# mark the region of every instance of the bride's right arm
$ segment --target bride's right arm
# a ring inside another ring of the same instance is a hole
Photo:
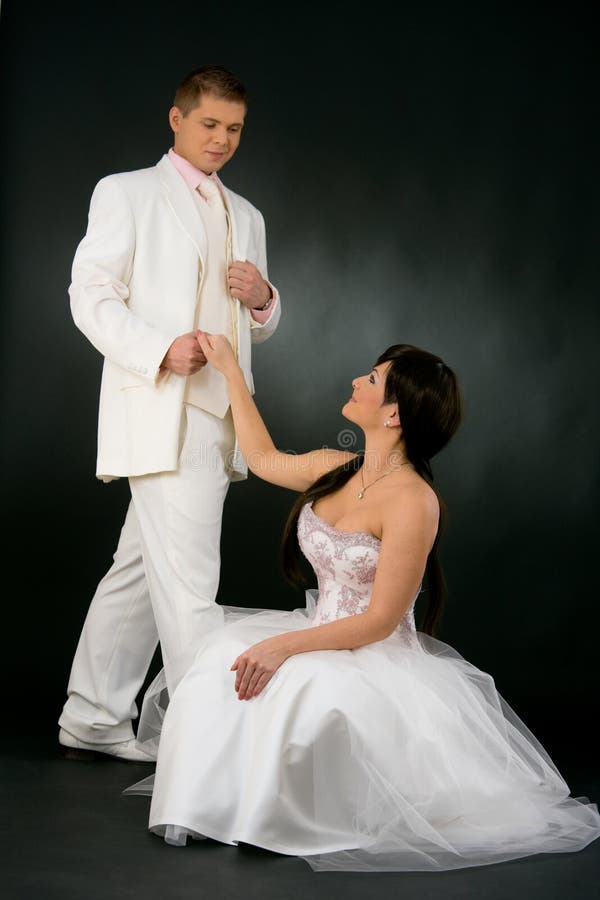
[[[229,396],[236,433],[240,449],[247,462],[249,469],[256,475],[266,481],[302,493],[323,474],[353,459],[355,454],[334,449],[322,448],[302,454],[282,452],[276,448],[246,384],[243,373],[236,360],[230,344],[224,336],[198,332],[198,340],[207,360],[224,374],[228,382]]]

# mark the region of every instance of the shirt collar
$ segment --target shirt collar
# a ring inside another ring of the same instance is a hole
[[[190,187],[195,190],[202,181],[207,178],[210,178],[222,189],[222,184],[216,174],[208,175],[196,167],[183,157],[175,152],[173,148],[170,148],[167,155],[175,167]]]

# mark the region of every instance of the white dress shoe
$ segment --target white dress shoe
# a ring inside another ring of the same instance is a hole
[[[61,728],[59,734],[60,755],[66,759],[89,760],[111,757],[124,761],[140,763],[154,763],[156,759],[137,746],[135,738],[122,742],[110,744],[96,744],[83,741]]]

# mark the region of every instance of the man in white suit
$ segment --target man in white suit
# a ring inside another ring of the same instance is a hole
[[[138,715],[135,702],[159,639],[170,696],[191,662],[200,637],[223,621],[222,609],[215,601],[219,577],[222,509],[229,482],[247,477],[247,465],[237,449],[225,378],[205,360],[196,336],[196,329],[229,335],[251,391],[251,344],[266,340],[275,331],[281,314],[278,291],[268,282],[264,220],[249,202],[224,187],[216,174],[238,148],[247,107],[246,91],[235,77],[222,67],[208,66],[191,73],[179,84],[169,116],[175,145],[151,168],[105,176],[96,186],[91,201],[87,231],[75,254],[69,291],[74,322],[105,358],[100,395],[97,477],[104,481],[127,476],[132,496],[112,566],[100,582],[88,612],[72,666],[67,699],[58,723],[62,755],[76,758],[99,754],[135,761],[151,760],[136,743],[131,722]]]

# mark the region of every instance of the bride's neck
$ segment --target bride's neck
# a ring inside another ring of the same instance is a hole
[[[397,428],[389,432],[365,433],[364,472],[376,474],[397,468],[404,462],[408,462],[404,445],[402,441],[398,441],[396,434]]]

